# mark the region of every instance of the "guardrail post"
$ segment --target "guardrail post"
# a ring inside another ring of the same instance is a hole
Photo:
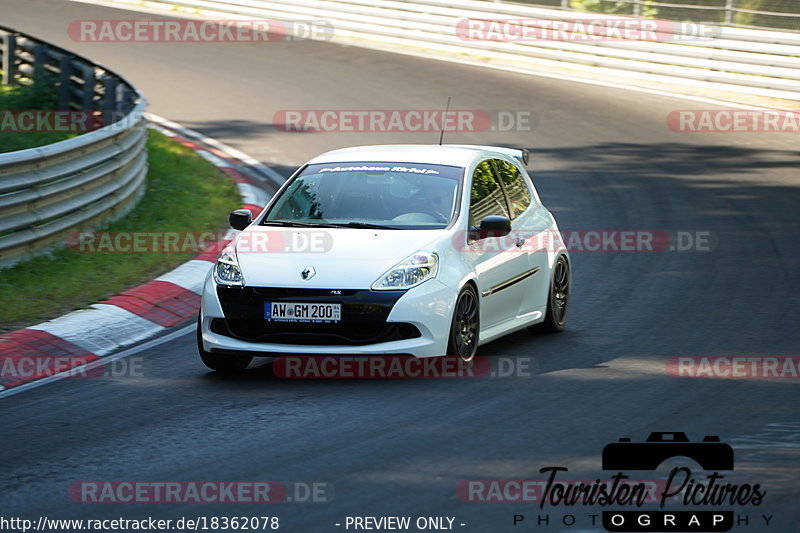
[[[128,91],[126,86],[122,85],[118,88],[116,96],[116,104],[115,106],[118,116],[124,114],[125,114],[126,103],[127,99],[127,93]]]
[[[570,0],[561,0],[561,7],[565,9],[568,9]]]
[[[2,67],[3,73],[2,82],[5,84],[10,85],[15,82],[16,58],[16,36],[10,33],[5,35],[4,44],[4,48],[2,56]]]
[[[117,115],[116,109],[118,82],[115,78],[107,77],[103,80],[104,93],[101,104],[102,118],[102,123],[104,127],[116,121]]]
[[[728,25],[732,24],[734,6],[733,5],[733,0],[726,0],[725,8],[724,21],[725,24]]]
[[[81,110],[87,112],[94,109],[94,99],[96,78],[94,67],[87,67],[85,66],[81,69],[83,74],[83,88],[81,98]]]
[[[59,85],[58,90],[58,109],[65,110],[69,109],[72,94],[72,82],[71,78],[73,65],[72,64],[72,58],[68,56],[63,56],[59,62],[59,74],[58,81]]]
[[[121,92],[118,98],[118,109],[121,114],[127,115],[130,111],[135,105],[135,94],[125,85],[121,85]]]
[[[634,0],[633,7],[633,16],[637,17],[641,16],[641,0]]]
[[[47,57],[47,48],[43,45],[36,45],[33,52],[34,60],[34,64],[33,66],[34,70],[33,79],[34,83],[40,83],[45,73],[45,65]]]

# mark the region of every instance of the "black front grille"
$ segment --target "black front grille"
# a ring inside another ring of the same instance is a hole
[[[320,324],[314,325],[315,331],[301,331],[300,328],[285,326],[299,326],[295,324],[280,324],[281,328],[269,327],[270,324],[263,320],[235,319],[222,319],[218,318],[211,321],[211,332],[252,342],[301,345],[364,345],[420,337],[420,333],[415,325],[404,323],[386,323],[383,328],[378,331],[366,331],[362,328],[357,329],[349,328],[338,328],[334,331],[326,332],[318,332]]]
[[[364,345],[419,337],[421,333],[414,325],[405,323],[388,323],[386,320],[393,306],[406,291],[390,291],[274,288],[254,287],[236,288],[216,287],[225,318],[212,321],[211,328],[214,333],[253,342],[305,345]],[[275,322],[264,319],[264,302],[293,302],[340,303],[342,307],[341,321],[336,323]]]

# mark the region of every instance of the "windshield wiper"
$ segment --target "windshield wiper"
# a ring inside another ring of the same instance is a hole
[[[317,227],[336,228],[347,227],[363,229],[389,229],[393,230],[398,228],[390,226],[354,221],[343,223],[324,223],[304,222],[285,220],[274,220],[270,221],[263,221],[260,225],[267,226],[296,227]]]
[[[284,220],[275,220],[273,221],[264,221],[259,225],[268,226],[295,227],[338,227],[338,225],[325,223],[319,223],[303,222]]]
[[[378,224],[367,223],[363,222],[352,221],[347,223],[341,223],[331,224],[332,226],[339,227],[349,227],[363,229],[388,229],[392,230],[399,229],[395,227]]]

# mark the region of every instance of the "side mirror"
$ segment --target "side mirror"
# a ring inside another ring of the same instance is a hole
[[[472,238],[476,240],[501,237],[508,235],[511,231],[511,220],[505,216],[491,215],[482,219],[478,228],[473,229],[470,233]]]
[[[243,230],[247,227],[252,223],[252,212],[248,209],[238,209],[231,212],[229,216],[229,223],[232,228],[238,230]]]

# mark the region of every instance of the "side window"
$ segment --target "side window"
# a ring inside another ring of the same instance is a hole
[[[488,159],[480,163],[473,174],[470,203],[470,226],[477,226],[484,217],[491,215],[499,215],[511,218],[508,210],[508,206],[505,195],[495,178],[494,171]]]
[[[512,164],[502,160],[493,160],[508,197],[513,213],[511,218],[515,218],[528,208],[531,202],[531,196],[527,186],[518,168]]]

